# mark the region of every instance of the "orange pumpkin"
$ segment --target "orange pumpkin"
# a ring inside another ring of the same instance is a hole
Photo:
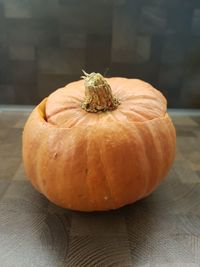
[[[40,103],[32,112],[25,126],[23,136],[23,158],[26,173],[34,186],[50,200],[60,206],[75,210],[85,211],[106,210],[115,209],[143,198],[151,193],[160,183],[169,171],[175,156],[176,137],[174,127],[170,118],[166,111],[166,101],[163,95],[149,84],[138,79],[116,78],[110,78],[106,79],[98,73],[85,74],[84,80],[73,82],[54,92]]]

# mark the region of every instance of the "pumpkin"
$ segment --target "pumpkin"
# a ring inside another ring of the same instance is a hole
[[[49,200],[62,207],[82,211],[97,211],[115,209],[136,201],[149,195],[161,182],[169,171],[175,157],[176,138],[174,126],[166,110],[166,99],[160,92],[147,83],[141,80],[116,77],[112,78],[105,78],[99,73],[84,73],[83,79],[69,84],[55,91],[40,103],[32,112],[25,125],[23,135],[23,159],[26,173],[37,190],[46,196]]]

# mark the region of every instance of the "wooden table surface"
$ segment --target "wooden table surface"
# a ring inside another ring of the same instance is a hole
[[[115,211],[98,213],[85,213],[69,211],[58,207],[52,204],[32,187],[26,179],[23,169],[21,154],[21,138],[23,126],[28,114],[27,112],[8,111],[0,111],[0,267],[61,267],[68,266],[72,267],[109,266],[120,266],[124,267],[135,266],[153,267],[162,266],[168,266],[193,267],[200,266],[200,117],[186,115],[173,117],[177,132],[177,153],[175,162],[167,178],[155,192],[145,199]]]

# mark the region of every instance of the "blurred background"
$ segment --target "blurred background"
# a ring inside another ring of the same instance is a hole
[[[30,105],[35,104],[56,89],[72,81],[79,79],[82,68],[88,72],[100,72],[108,77],[113,76],[120,76],[144,79],[160,90],[168,98],[168,107],[175,108],[189,108],[193,109],[200,108],[200,0],[194,0],[81,0],[0,0],[0,104]]]

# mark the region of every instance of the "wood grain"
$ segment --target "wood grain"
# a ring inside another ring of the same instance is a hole
[[[177,156],[174,164],[166,179],[155,192],[148,197],[138,202],[115,211],[98,213],[87,213],[75,212],[60,208],[51,203],[31,186],[24,173],[21,158],[21,136],[23,125],[28,114],[21,112],[0,112],[0,266],[5,267],[91,267],[95,266],[99,267],[130,267],[134,266],[149,267],[195,267],[200,266],[200,117],[178,116],[173,118],[177,131]]]

